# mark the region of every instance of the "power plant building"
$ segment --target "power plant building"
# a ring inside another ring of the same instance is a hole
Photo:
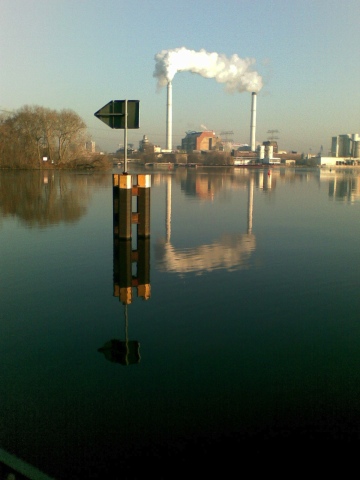
[[[202,151],[216,150],[217,146],[221,141],[220,137],[217,137],[213,131],[201,131],[203,132],[188,131],[186,133],[186,137],[182,139],[181,148],[184,151],[188,152],[199,151],[204,150]]]

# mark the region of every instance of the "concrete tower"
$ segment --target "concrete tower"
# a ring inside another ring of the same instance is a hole
[[[250,141],[251,151],[255,151],[256,143],[255,139],[256,135],[256,100],[257,96],[256,92],[252,92],[252,96],[251,115],[250,138]]]
[[[166,149],[170,151],[172,150],[172,85],[170,81],[169,80],[167,87],[167,106],[166,127]]]

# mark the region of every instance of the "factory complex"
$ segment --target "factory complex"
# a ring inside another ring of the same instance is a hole
[[[166,154],[174,153],[183,154],[213,154],[217,153],[219,157],[225,154],[232,156],[231,163],[235,166],[243,166],[255,164],[261,164],[278,165],[282,164],[293,165],[302,160],[311,160],[313,164],[320,166],[351,165],[360,164],[360,134],[344,134],[332,137],[331,148],[331,156],[322,156],[322,150],[316,154],[300,154],[294,151],[290,152],[285,152],[278,149],[278,145],[275,139],[266,140],[261,143],[256,142],[256,116],[257,96],[256,92],[252,92],[251,97],[250,138],[249,144],[237,144],[222,137],[211,130],[197,131],[187,131],[179,146],[173,149],[172,138],[172,84],[168,81],[167,88],[166,119],[166,149],[153,145],[145,134],[139,144],[139,152],[151,154],[158,154],[160,159],[166,160]]]
[[[257,91],[251,92],[250,130],[249,143],[238,144],[227,138],[226,134],[234,132],[222,132],[218,135],[213,130],[187,131],[181,140],[181,144],[173,147],[172,131],[173,123],[172,100],[172,81],[167,81],[166,108],[166,148],[164,149],[150,142],[146,134],[139,143],[138,152],[153,157],[150,161],[174,163],[187,163],[191,162],[218,165],[224,164],[238,166],[255,165],[278,165],[283,164],[287,165],[304,164],[315,166],[360,165],[360,134],[341,134],[331,138],[331,150],[329,156],[323,156],[323,146],[317,154],[281,151],[278,147],[277,137],[271,136],[261,143],[256,139]],[[273,133],[278,131],[269,129],[268,133]],[[226,135],[222,139],[222,134]]]

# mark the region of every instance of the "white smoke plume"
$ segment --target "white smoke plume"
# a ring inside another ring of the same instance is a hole
[[[242,59],[236,53],[229,58],[224,55],[214,52],[210,53],[202,49],[199,51],[189,50],[183,47],[170,50],[163,50],[155,55],[155,59],[156,63],[153,75],[158,81],[158,86],[162,87],[172,80],[177,72],[186,71],[198,74],[206,78],[214,78],[217,82],[225,84],[225,90],[231,93],[236,92],[258,92],[263,87],[262,78],[256,71],[252,70],[252,65],[255,63],[255,59],[248,58]]]

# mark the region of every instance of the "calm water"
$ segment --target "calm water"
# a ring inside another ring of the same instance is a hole
[[[175,471],[198,464],[239,461],[240,452],[246,459],[277,447],[301,447],[305,453],[309,445],[358,445],[360,432],[360,321],[359,315],[360,229],[360,176],[355,170],[310,170],[182,169],[151,173],[151,232],[149,248],[150,299],[142,299],[134,285],[132,302],[126,306],[117,298],[114,272],[118,269],[113,234],[112,174],[0,172],[0,362],[0,447],[57,479],[136,478],[141,467],[161,478],[172,478]],[[108,346],[124,345],[125,341],[140,348],[124,366]],[[136,278],[141,264],[132,263],[132,276]],[[167,459],[174,461],[169,472]],[[134,238],[133,250],[139,248]]]

